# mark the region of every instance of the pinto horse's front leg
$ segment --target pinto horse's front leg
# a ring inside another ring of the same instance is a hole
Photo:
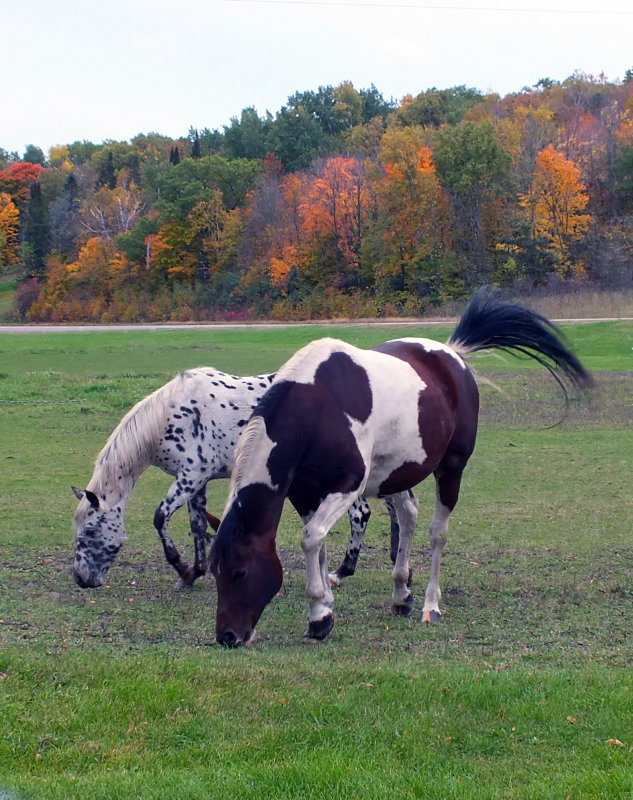
[[[336,493],[327,496],[314,514],[304,517],[304,533],[301,543],[305,555],[307,579],[306,594],[310,601],[306,636],[316,639],[325,639],[330,633],[334,623],[332,612],[334,597],[331,589],[327,566],[327,552],[324,539],[334,523],[345,513],[355,498],[354,494],[344,493]]]

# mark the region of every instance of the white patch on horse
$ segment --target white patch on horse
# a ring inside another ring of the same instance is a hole
[[[305,384],[313,384],[317,370],[331,355],[337,352],[343,352],[353,357],[353,352],[357,349],[340,340],[329,338],[324,338],[310,343],[299,350],[280,368],[275,377],[274,383],[284,380]]]
[[[332,354],[343,352],[367,373],[372,394],[372,411],[366,422],[362,423],[348,416],[349,424],[367,469],[365,479],[358,493],[376,497],[382,483],[405,462],[423,464],[427,456],[420,435],[417,414],[411,414],[411,409],[417,409],[419,393],[428,387],[412,367],[400,359],[373,350],[362,350],[341,340],[326,338],[310,343],[296,353],[277,373],[275,381],[286,380],[298,383],[314,383],[317,370]],[[426,350],[439,350],[451,355],[466,369],[464,361],[446,346],[431,340],[410,338],[404,340],[421,346]]]
[[[359,495],[376,496],[382,483],[399,467],[405,462],[423,464],[427,456],[420,434],[417,414],[411,414],[411,409],[417,409],[420,392],[427,388],[425,383],[408,363],[397,358],[373,351],[364,351],[342,342],[336,342],[336,347],[328,352],[344,352],[365,370],[369,380],[372,397],[372,410],[368,419],[363,423],[348,417],[349,424],[367,469],[365,480],[359,490]],[[385,371],[385,359],[389,359],[389,369]],[[324,340],[330,344],[335,340]]]
[[[262,484],[276,492],[278,487],[272,480],[267,464],[270,454],[277,444],[268,437],[264,420],[260,415],[251,418],[240,439],[235,454],[235,464],[229,494],[224,512],[226,514],[240,489],[253,484]],[[248,466],[248,471],[244,467],[245,461]]]

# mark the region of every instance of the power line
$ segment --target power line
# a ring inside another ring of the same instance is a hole
[[[494,13],[547,14],[601,16],[633,16],[633,10],[586,9],[538,8],[512,8],[504,6],[477,6],[439,5],[392,2],[369,2],[365,0],[358,2],[327,0],[216,0],[220,2],[262,5],[270,4],[281,5],[313,6],[364,8],[405,9],[428,11],[470,12],[485,13]]]

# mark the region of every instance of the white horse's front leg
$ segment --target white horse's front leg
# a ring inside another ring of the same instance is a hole
[[[392,597],[392,605],[394,613],[400,615],[406,615],[410,613],[413,603],[413,596],[409,588],[410,574],[409,559],[412,539],[414,534],[417,520],[418,503],[416,498],[409,492],[403,492],[392,496],[391,500],[396,511],[399,530],[399,539],[393,572],[394,587]]]
[[[309,607],[307,637],[318,639],[325,639],[331,631],[334,623],[332,612],[334,598],[330,585],[327,564],[327,552],[324,539],[334,523],[345,513],[355,498],[353,494],[338,494],[329,495],[310,518],[304,518],[304,534],[301,543],[305,555],[307,576],[306,595],[310,601]]]

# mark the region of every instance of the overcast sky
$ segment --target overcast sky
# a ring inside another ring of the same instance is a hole
[[[53,145],[79,141],[129,140],[138,133],[156,132],[173,138],[186,135],[190,127],[220,129],[247,106],[254,106],[260,115],[277,112],[292,93],[350,80],[358,90],[375,85],[387,100],[429,89],[463,85],[506,95],[545,78],[563,80],[577,70],[596,76],[603,72],[610,81],[621,80],[633,64],[633,10],[629,0],[574,0],[538,0],[530,11],[530,0],[452,0],[395,0],[184,0],[31,0],[4,4],[0,16],[2,67],[0,71],[0,148],[22,154],[28,143],[47,151]]]

